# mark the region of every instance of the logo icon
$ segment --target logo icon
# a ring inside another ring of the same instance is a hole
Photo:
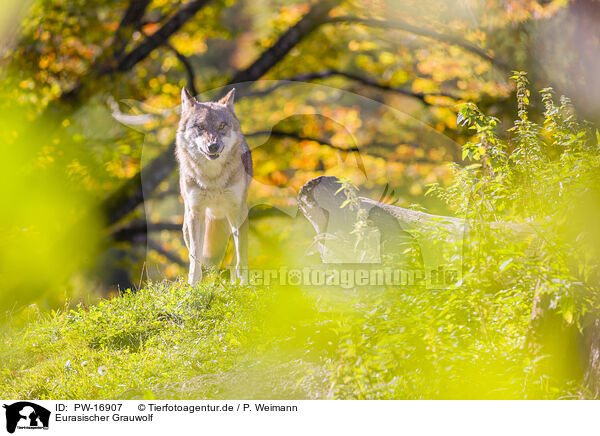
[[[23,402],[17,402],[10,405],[2,405],[6,410],[6,428],[9,433],[14,433],[16,428],[23,429],[48,429],[51,412],[45,408],[34,403],[22,401]]]

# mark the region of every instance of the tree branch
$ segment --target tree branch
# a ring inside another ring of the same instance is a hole
[[[132,241],[137,235],[166,230],[167,231],[182,231],[182,225],[180,224],[165,222],[151,222],[149,223],[144,220],[136,220],[123,227],[116,230],[112,233],[112,238],[117,241]]]
[[[124,14],[115,33],[115,36],[113,46],[116,47],[114,51],[114,57],[117,58],[122,54],[126,46],[126,41],[129,37],[134,29],[139,26],[147,8],[151,1],[152,0],[130,0],[129,5]]]
[[[379,83],[371,78],[365,77],[352,73],[332,69],[319,72],[313,72],[300,74],[287,78],[279,79],[283,81],[294,82],[303,82],[327,78],[335,76],[340,76],[381,90],[393,92],[419,99],[426,105],[433,105],[431,102],[427,101],[427,97],[444,97],[451,98],[455,100],[460,100],[460,97],[445,92],[425,94],[413,91],[407,88],[395,87]],[[264,90],[254,92],[246,94],[246,96],[258,96],[267,94],[288,83],[283,82],[274,85]]]
[[[107,103],[111,111],[111,116],[118,121],[125,125],[132,126],[138,126],[143,125],[157,119],[158,115],[150,113],[136,114],[132,114],[124,113],[120,110],[118,102],[110,95],[107,99]]]
[[[320,25],[327,21],[328,12],[338,3],[338,0],[322,0],[314,5],[295,25],[291,27],[269,48],[252,64],[245,69],[236,73],[229,82],[230,85],[238,83],[257,80],[261,77],[275,65],[284,58],[286,54],[302,40]]]
[[[175,150],[175,144],[171,144],[170,146],[132,178],[127,180],[122,187],[110,195],[107,199],[102,202],[101,207],[109,225],[114,224],[134,210],[137,206],[143,202],[144,196],[144,192],[149,193],[153,191],[164,180],[169,176],[176,167],[176,162],[174,154]]]
[[[118,59],[115,70],[122,72],[130,70],[136,64],[147,57],[152,51],[164,43],[201,9],[211,0],[192,0],[182,5],[175,14],[170,17],[161,28],[151,35],[146,37],[138,46]]]
[[[165,41],[165,46],[171,50],[183,65],[186,71],[188,78],[187,83],[188,81],[188,88],[193,96],[197,96],[197,91],[195,87],[195,73],[191,64],[188,58],[182,54],[173,46],[169,43]]]
[[[153,232],[167,231],[172,232],[182,232],[182,224],[167,222],[147,222],[143,220],[135,220],[125,226],[118,228],[110,234],[113,240],[121,242],[146,242],[147,234]],[[260,205],[250,209],[248,215],[249,219],[260,219],[268,217],[284,217],[289,216],[281,210],[268,205]],[[171,192],[172,195],[179,195],[179,192]]]
[[[192,0],[182,5],[160,28],[160,29],[151,35],[146,37],[139,45],[125,54],[118,44],[119,34],[119,28],[117,32],[117,48],[113,53],[109,60],[103,65],[96,65],[93,72],[90,72],[88,79],[90,83],[95,79],[99,77],[117,72],[125,72],[133,68],[136,64],[144,59],[155,49],[162,45],[203,7],[211,0]],[[133,0],[120,23],[125,22],[125,27],[134,17],[138,17],[142,10],[144,0]],[[87,82],[80,80],[70,90],[61,93],[59,99],[62,103],[76,100]],[[139,18],[141,23],[143,16]]]
[[[288,132],[277,130],[266,130],[262,131],[258,131],[250,133],[244,134],[245,137],[265,136],[269,135],[275,137],[279,137],[281,138],[286,137],[298,140],[305,140],[317,142],[322,145],[324,145],[334,149],[346,152],[357,152],[360,150],[356,147],[346,148],[337,146],[328,141],[324,139],[318,138],[314,138],[303,136],[297,133],[292,132]]]
[[[435,31],[413,25],[401,20],[384,20],[364,18],[348,16],[331,17],[326,21],[329,23],[354,23],[374,27],[379,27],[389,29],[395,29],[415,34],[440,41],[450,43],[459,46],[468,51],[475,54],[499,68],[506,71],[510,71],[510,68],[506,61],[500,58],[491,56],[487,51],[456,35],[443,34]]]
[[[343,194],[339,192],[340,181],[337,177],[325,176],[318,176],[305,183],[300,189],[298,196],[298,206],[302,212],[312,224],[318,234],[333,230],[329,227],[334,223],[340,226],[334,230],[353,230],[353,225],[356,219],[356,214],[352,215],[347,208],[339,207],[346,198]],[[374,212],[397,221],[403,231],[419,233],[425,231],[428,235],[434,229],[442,229],[446,231],[448,236],[456,241],[462,239],[468,229],[468,220],[461,218],[429,214],[384,203],[366,197],[358,197],[360,207],[366,209],[370,215]],[[505,222],[488,222],[489,229],[504,232],[507,240],[514,241],[524,241],[527,237],[539,235],[544,230],[531,223]]]
[[[185,266],[188,264],[178,256],[166,250],[153,240],[148,237],[148,246],[153,250],[166,257],[170,261],[176,263],[181,266]]]
[[[285,138],[285,137],[298,140],[304,140],[313,141],[336,150],[347,152],[361,152],[369,154],[373,156],[386,157],[381,153],[377,153],[372,150],[376,147],[391,149],[395,149],[399,145],[406,143],[376,142],[371,142],[367,144],[364,144],[359,147],[357,146],[346,148],[334,145],[330,141],[323,139],[304,136],[294,132],[289,132],[277,130],[263,130],[244,134],[245,137],[267,136],[269,135],[275,137]],[[431,160],[426,158],[415,158],[410,160],[410,162],[427,163],[431,163]]]

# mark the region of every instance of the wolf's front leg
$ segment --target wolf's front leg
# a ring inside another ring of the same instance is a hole
[[[183,228],[185,241],[189,251],[189,260],[190,264],[188,282],[191,286],[202,280],[202,257],[204,234],[205,218],[205,214],[204,210],[198,210],[186,209],[184,217],[184,224]]]
[[[247,282],[248,271],[244,271],[248,266],[248,227],[247,210],[234,219],[229,219],[236,255],[236,278],[232,275],[231,279],[233,283],[238,278],[242,284],[246,284]]]

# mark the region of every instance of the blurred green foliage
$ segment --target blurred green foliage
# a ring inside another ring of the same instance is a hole
[[[65,173],[54,165],[56,160],[67,162],[77,159],[81,145],[48,123],[41,121],[34,123],[28,119],[26,111],[14,106],[9,108],[5,106],[0,112],[0,140],[3,145],[3,157],[0,161],[0,183],[3,187],[3,198],[0,213],[0,278],[2,285],[0,296],[0,310],[14,309],[34,301],[41,302],[45,307],[60,305],[71,295],[69,281],[74,274],[89,267],[95,260],[102,228],[100,216],[94,212],[94,202],[69,173]]]

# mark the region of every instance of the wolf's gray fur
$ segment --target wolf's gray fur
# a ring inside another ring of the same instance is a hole
[[[243,281],[241,268],[247,266],[247,195],[252,176],[252,162],[250,150],[242,134],[239,122],[235,116],[233,103],[235,90],[233,89],[219,101],[200,103],[182,88],[182,113],[176,137],[176,155],[180,169],[180,188],[185,207],[183,229],[184,240],[189,250],[190,267],[189,272],[189,283],[194,284],[202,279],[202,256],[204,244],[212,244],[210,233],[205,236],[205,230],[210,221],[225,218],[231,228],[236,254],[236,273],[238,278]]]

